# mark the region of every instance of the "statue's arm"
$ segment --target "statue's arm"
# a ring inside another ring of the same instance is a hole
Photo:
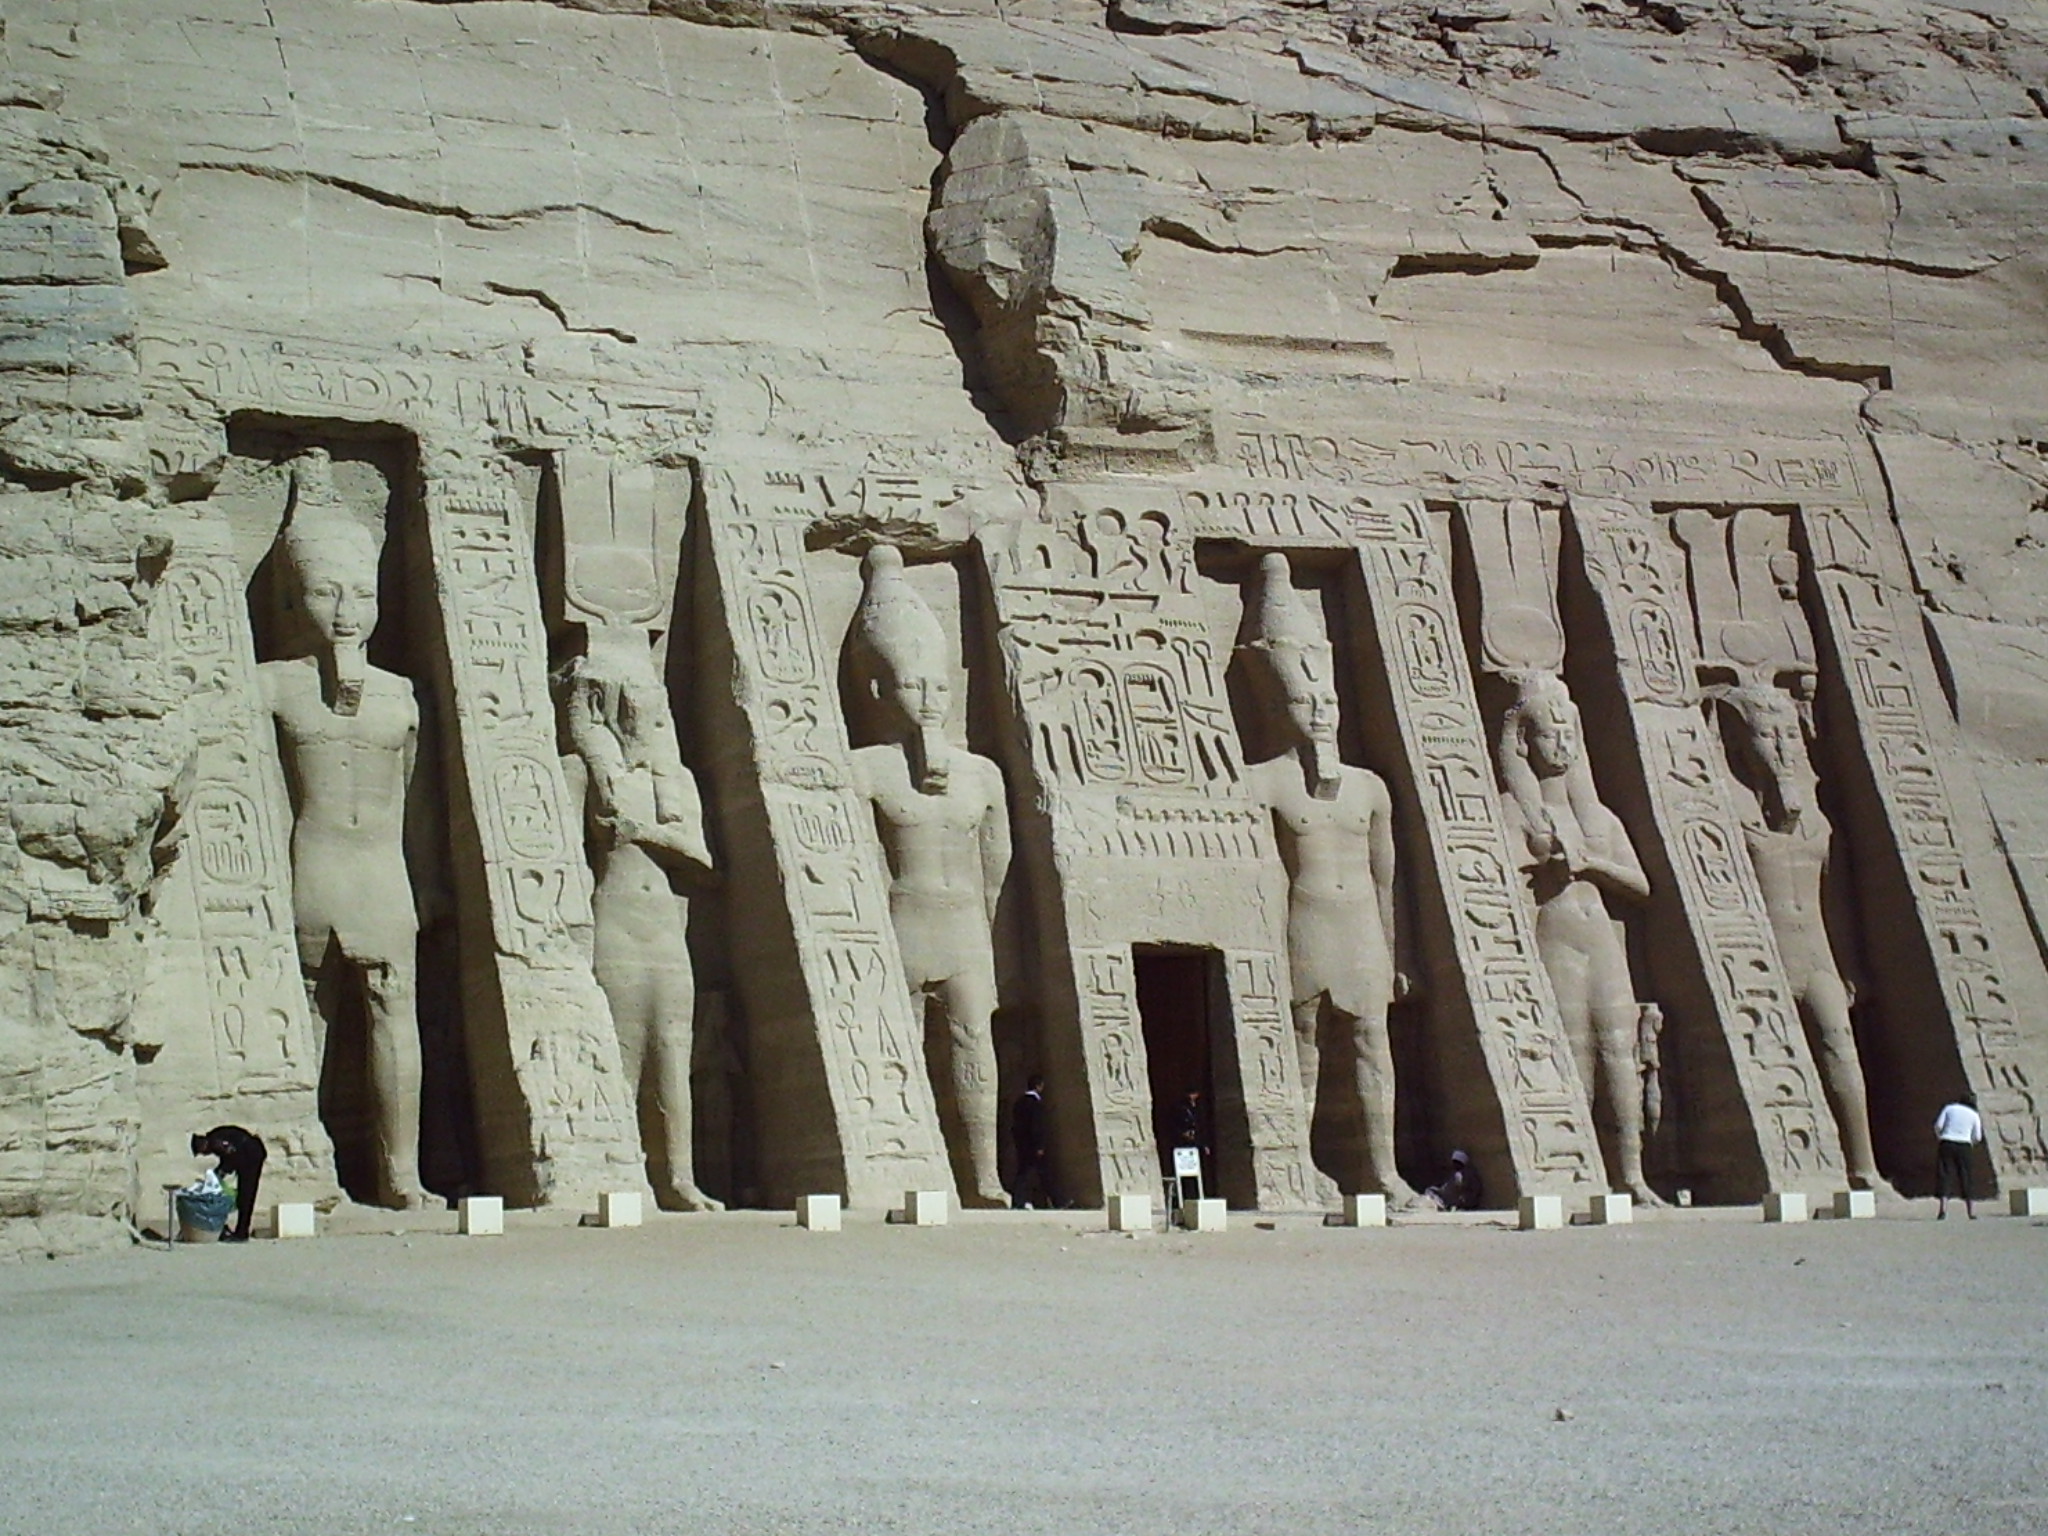
[[[1391,953],[1397,952],[1395,884],[1396,876],[1396,852],[1392,821],[1391,799],[1384,783],[1375,776],[1372,781],[1375,802],[1369,832],[1371,874],[1379,907],[1382,926]]]
[[[993,762],[982,760],[982,768],[985,785],[986,808],[982,819],[979,836],[984,885],[984,897],[988,920],[994,925],[1002,891],[1013,856],[1013,850],[1006,785],[1000,770]]]
[[[1589,876],[1606,892],[1637,900],[1646,899],[1650,893],[1650,885],[1626,828],[1612,811],[1602,806],[1603,835],[1598,842],[1598,852],[1588,854],[1583,872]]]
[[[1857,911],[1853,893],[1853,873],[1847,866],[1847,855],[1830,828],[1829,848],[1819,870],[1819,916],[1823,936],[1838,973],[1847,985],[1852,1003],[1866,990],[1867,980],[1860,965],[1860,952],[1856,939],[1858,930]]]
[[[659,798],[670,816],[650,827],[635,828],[642,845],[663,856],[663,862],[701,884],[713,882],[717,870],[708,846],[701,795],[695,776],[679,763],[665,774]]]
[[[608,726],[595,718],[585,690],[578,679],[571,679],[565,706],[571,747],[584,766],[586,782],[585,804],[589,823],[605,834],[605,841],[610,842],[617,809],[617,780],[623,768],[623,755]]]
[[[452,913],[455,904],[445,882],[441,851],[444,846],[443,799],[438,764],[420,762],[421,708],[416,694],[408,690],[406,697],[410,718],[404,739],[402,769],[405,798],[403,833],[407,869],[419,908],[418,917],[424,926]]]

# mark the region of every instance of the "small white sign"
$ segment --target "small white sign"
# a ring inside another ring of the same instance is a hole
[[[1173,1159],[1175,1177],[1199,1177],[1202,1173],[1200,1148],[1183,1146],[1173,1148]]]

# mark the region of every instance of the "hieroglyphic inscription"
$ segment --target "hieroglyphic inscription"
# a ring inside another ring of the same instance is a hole
[[[1093,1104],[1097,1154],[1104,1195],[1152,1192],[1160,1177],[1149,1115],[1150,1098],[1146,1049],[1137,1009],[1132,956],[1127,947],[1074,948],[1071,957],[1078,988],[1088,1083]]]
[[[835,656],[821,640],[804,561],[806,531],[842,505],[888,499],[890,488],[794,469],[744,468],[718,474],[708,488],[709,535],[736,656],[735,686],[752,734],[753,754],[838,1126],[850,1200],[875,1205],[906,1189],[952,1187],[921,1039],[890,922],[887,878],[870,810],[853,788],[850,748],[835,700]],[[918,481],[896,487],[906,498],[922,495]]]
[[[1225,420],[1218,424],[1218,450],[1243,476],[1256,481],[1320,482],[1332,486],[1486,485],[1504,489],[1577,491],[1589,495],[1688,495],[1708,498],[1765,499],[1856,495],[1855,459],[1846,444],[1824,440],[1768,441],[1740,444],[1690,442],[1681,440],[1583,441],[1550,436],[1472,437],[1453,434],[1419,435],[1390,428],[1349,432],[1296,431],[1270,424]]]
[[[1647,782],[1651,807],[1670,862],[1694,945],[1694,960],[1712,995],[1771,1189],[1825,1182],[1844,1167],[1836,1129],[1818,1090],[1819,1080],[1719,757],[1719,746],[1699,704],[1697,651],[1679,551],[1648,518],[1627,502],[1574,500],[1572,507],[1588,578],[1608,625]]]
[[[1304,485],[1297,496],[1275,504],[1265,487],[1228,484],[1183,492],[1182,505],[1196,532],[1265,547],[1292,544],[1354,547],[1389,679],[1404,748],[1414,771],[1433,863],[1448,911],[1462,998],[1493,1080],[1517,1174],[1523,1190],[1568,1189],[1600,1178],[1601,1163],[1585,1096],[1572,1064],[1501,823],[1499,796],[1454,607],[1449,560],[1422,504],[1409,497],[1369,494],[1332,484]]]
[[[456,481],[440,475],[428,479],[427,515],[436,584],[453,682],[455,723],[482,856],[505,1020],[544,1196],[564,1200],[602,1187],[616,1165],[637,1162],[637,1139],[619,1111],[619,1057],[606,1006],[589,967],[592,922],[590,876],[574,833],[577,824],[555,744],[554,715],[545,674],[546,651],[530,529],[516,509],[510,475],[500,470]]]
[[[1226,953],[1226,979],[1236,1039],[1240,1078],[1250,1135],[1252,1168],[1260,1209],[1307,1209],[1317,1204],[1315,1171],[1298,1131],[1302,1102],[1298,1055],[1282,989],[1284,973],[1281,957],[1275,953],[1233,951]]]
[[[2048,1173],[2048,1126],[2044,1126],[2038,1064],[2030,1060],[2008,973],[2015,954],[2003,951],[1975,882],[1968,850],[1992,846],[1988,827],[1966,827],[1962,818],[1986,816],[1977,787],[1950,782],[1967,769],[1940,697],[1894,528],[1859,506],[1803,507],[1798,515],[1819,593],[1827,641],[1846,688],[1861,743],[1911,888],[1915,907],[2001,1175],[2019,1180]]]

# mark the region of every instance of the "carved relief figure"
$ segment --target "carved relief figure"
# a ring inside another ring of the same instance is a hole
[[[1734,729],[1729,732],[1736,773],[1753,794],[1740,797],[1745,837],[1786,973],[1835,1114],[1852,1188],[1886,1188],[1875,1163],[1864,1079],[1850,1016],[1852,994],[1838,965],[1828,926],[1829,904],[1841,900],[1831,881],[1832,827],[1819,806],[1803,710],[1785,691],[1769,684],[1751,683],[1726,689],[1720,696]]]
[[[715,1210],[723,1207],[695,1184],[691,1079],[695,986],[686,935],[687,899],[676,891],[677,881],[701,885],[713,878],[697,784],[680,755],[671,709],[641,631],[595,631],[588,653],[570,664],[565,679],[567,732],[582,779],[594,876],[594,968],[617,1029],[623,1071],[634,1095],[641,1126],[658,1126],[650,1164],[659,1203],[666,1209]]]
[[[259,670],[264,699],[275,725],[293,816],[291,847],[295,931],[320,1053],[324,1062],[330,1029],[342,1021],[348,991],[360,987],[368,1030],[369,1089],[374,1104],[378,1200],[414,1208],[431,1202],[417,1171],[422,1062],[416,1013],[417,917],[405,850],[406,810],[417,752],[419,709],[409,680],[368,664],[365,647],[377,621],[378,536],[339,502],[326,453],[311,449],[293,465],[293,514],[283,536],[288,565],[315,641],[314,655],[265,663]]]
[[[935,616],[905,579],[900,551],[878,544],[863,561],[864,591],[849,637],[857,684],[876,707],[890,740],[853,752],[858,787],[871,804],[890,870],[890,911],[913,1001],[941,1015],[946,1062],[934,1072],[950,1090],[965,1140],[973,1188],[962,1199],[996,1207],[1007,1203],[998,1172],[998,1081],[992,1022],[997,1000],[993,924],[1012,852],[1005,785],[997,764],[945,739],[951,694],[946,641]]]
[[[1287,929],[1292,1011],[1305,1107],[1313,1115],[1320,1077],[1322,1031],[1332,1024],[1350,1043],[1348,1066],[1365,1122],[1364,1166],[1355,1172],[1358,1188],[1383,1192],[1400,1205],[1414,1202],[1416,1192],[1401,1179],[1395,1164],[1395,1084],[1386,1015],[1400,984],[1394,961],[1394,848],[1390,793],[1377,774],[1338,760],[1338,708],[1331,647],[1301,604],[1284,553],[1265,555],[1258,570],[1254,634],[1244,649],[1266,675],[1272,717],[1288,744],[1278,757],[1248,769],[1250,792],[1270,809],[1289,880]]]
[[[1505,718],[1498,748],[1504,811],[1510,842],[1535,899],[1537,947],[1554,991],[1583,1085],[1612,1141],[1612,1165],[1619,1170],[1619,1186],[1645,1204],[1659,1204],[1642,1173],[1643,1087],[1638,1047],[1641,1013],[1632,983],[1621,924],[1610,914],[1609,898],[1641,901],[1651,889],[1626,830],[1618,817],[1601,803],[1583,748],[1579,711],[1560,677],[1536,670],[1520,677],[1517,696]]]

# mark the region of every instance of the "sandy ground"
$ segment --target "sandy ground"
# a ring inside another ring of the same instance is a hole
[[[620,1533],[1347,1533],[2038,1533],[2048,1528],[2048,1224],[2001,1217],[1935,1224],[1923,1209],[1910,1218],[1778,1228],[1723,1212],[1534,1235],[1441,1221],[1367,1233],[1235,1216],[1229,1233],[1128,1238],[1097,1231],[1100,1214],[984,1215],[925,1231],[854,1218],[840,1235],[800,1232],[773,1214],[660,1218],[639,1231],[582,1230],[515,1212],[503,1239],[458,1239],[452,1217],[357,1216],[371,1231],[304,1242],[129,1253],[0,1269],[0,1531],[580,1536]]]

